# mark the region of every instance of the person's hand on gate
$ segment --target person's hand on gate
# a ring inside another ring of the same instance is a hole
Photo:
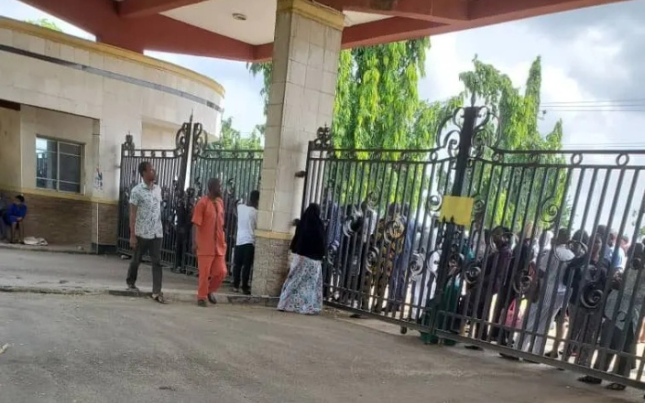
[[[132,248],[136,248],[137,244],[137,239],[135,235],[131,235],[130,238],[130,245]]]

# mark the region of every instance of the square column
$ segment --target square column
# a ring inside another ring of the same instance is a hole
[[[278,0],[274,39],[272,80],[270,88],[261,183],[253,283],[253,294],[277,296],[288,271],[288,248],[294,229],[292,221],[300,216],[304,184],[304,179],[295,177],[296,173],[305,169],[308,143],[315,138],[317,129],[325,124],[331,127],[344,18],[343,12],[306,0]]]

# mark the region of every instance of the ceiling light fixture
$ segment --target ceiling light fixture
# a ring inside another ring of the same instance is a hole
[[[246,15],[245,15],[241,13],[233,13],[232,15],[233,19],[240,21],[246,21],[247,19]]]

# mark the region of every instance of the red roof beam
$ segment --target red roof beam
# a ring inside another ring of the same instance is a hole
[[[550,14],[606,4],[621,2],[626,0],[523,0],[519,1],[499,0],[471,0],[469,6],[469,18],[474,21],[476,26],[494,24]]]
[[[413,39],[448,32],[450,26],[429,21],[426,21],[397,17],[387,19],[345,28],[342,35],[342,48],[345,49],[362,46],[366,46],[399,41],[406,39]],[[271,61],[273,44],[271,43],[256,46],[253,61],[257,62]]]
[[[205,0],[126,0],[117,3],[118,14],[123,17],[129,18],[144,17],[162,13],[171,10],[198,3]]]
[[[461,22],[468,20],[468,3],[472,0],[317,0],[321,3],[339,10],[348,11],[353,11],[422,20],[431,21],[446,24]]]

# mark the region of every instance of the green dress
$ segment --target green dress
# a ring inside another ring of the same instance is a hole
[[[458,333],[460,328],[460,319],[454,317],[454,315],[447,315],[444,313],[457,313],[461,295],[462,281],[462,277],[459,272],[458,274],[449,278],[443,290],[443,298],[441,302],[437,307],[438,311],[436,317],[436,328],[442,330]],[[421,338],[424,343],[429,344],[438,344],[442,339],[433,333],[421,332]],[[464,265],[474,259],[474,255],[470,247],[465,242],[462,252],[465,258]],[[422,325],[430,325],[431,317],[431,312],[426,312],[421,319]],[[443,345],[452,346],[457,343],[452,340],[443,339]],[[428,306],[434,306],[432,300]]]

